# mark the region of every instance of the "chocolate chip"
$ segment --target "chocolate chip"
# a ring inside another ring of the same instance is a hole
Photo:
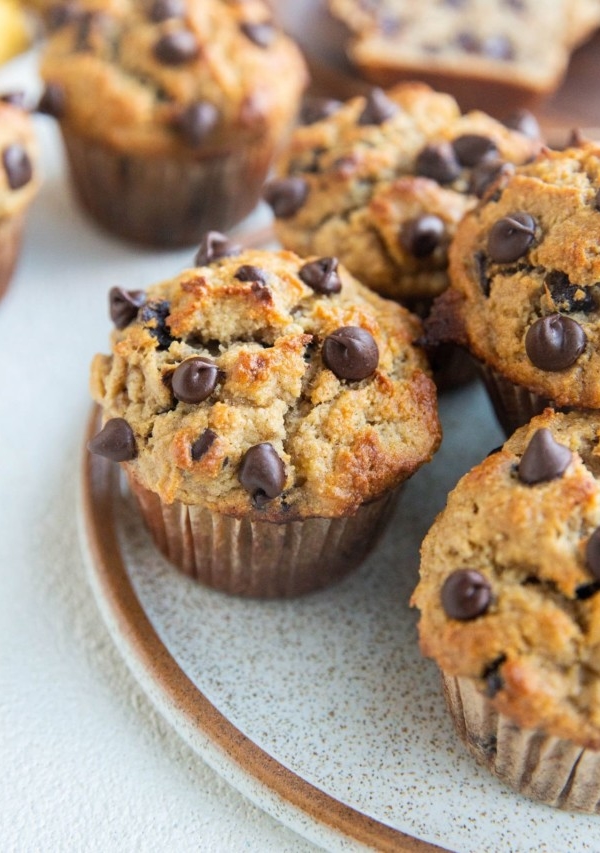
[[[342,105],[341,101],[335,99],[322,97],[309,97],[304,100],[301,108],[299,119],[301,124],[306,125],[310,125],[329,117],[339,110]]]
[[[66,98],[65,91],[61,84],[55,83],[48,83],[45,88],[40,98],[36,108],[37,112],[59,119],[64,115],[66,107]]]
[[[176,121],[176,127],[187,144],[193,147],[201,145],[215,128],[219,120],[219,111],[213,104],[207,101],[201,101],[190,105],[179,115]]]
[[[209,231],[203,237],[198,251],[195,257],[194,262],[196,266],[204,266],[226,257],[235,256],[241,254],[241,246],[233,243],[222,233],[215,231]]]
[[[508,263],[516,260],[525,255],[534,240],[536,225],[536,220],[529,214],[525,212],[515,212],[496,221],[490,230],[487,243],[487,247],[490,258],[494,261],[500,263]]]
[[[138,318],[141,323],[145,325],[152,336],[157,339],[158,350],[165,350],[169,348],[174,339],[171,335],[167,325],[167,320],[170,310],[169,302],[165,301],[150,301],[143,305],[139,311]]]
[[[515,47],[513,42],[508,36],[501,34],[497,34],[488,36],[482,40],[480,47],[481,53],[490,59],[501,60],[510,60],[514,58],[515,54]]]
[[[186,10],[184,0],[154,0],[150,7],[148,15],[151,21],[158,23],[173,18],[184,18]]]
[[[490,138],[486,136],[478,134],[463,134],[455,139],[452,144],[456,157],[461,164],[466,167],[473,167],[477,165],[486,158],[498,155],[498,150],[494,141]]]
[[[308,195],[309,189],[307,182],[303,178],[297,177],[270,180],[266,185],[263,192],[263,198],[271,207],[276,218],[284,219],[293,217],[303,205]]]
[[[596,580],[600,582],[600,528],[596,528],[588,540],[585,551],[586,559],[586,564],[589,569]]]
[[[26,110],[26,94],[22,91],[11,91],[0,96],[0,101],[11,105],[23,110]]]
[[[241,31],[257,46],[263,48],[269,47],[272,43],[276,35],[276,30],[271,22],[263,22],[257,23],[243,22],[240,26]]]
[[[590,598],[597,593],[600,589],[600,581],[594,581],[596,582],[579,585],[576,589],[575,594],[577,600],[586,600]]]
[[[177,66],[193,60],[199,56],[200,48],[195,35],[188,30],[183,29],[162,35],[154,44],[153,51],[155,58],[160,62],[166,65],[172,65]]]
[[[451,618],[463,621],[474,619],[486,613],[491,603],[492,597],[490,584],[484,576],[475,570],[467,569],[460,569],[453,572],[445,580],[441,590],[441,598],[444,611]]]
[[[145,304],[146,298],[145,292],[141,290],[128,290],[118,287],[112,287],[109,292],[109,314],[117,329],[123,329],[128,325],[136,318],[139,308]]]
[[[400,231],[399,242],[404,249],[415,258],[425,258],[431,255],[442,242],[446,233],[444,221],[438,216],[431,214],[424,214],[404,223]]]
[[[472,33],[467,31],[463,31],[458,33],[455,39],[456,46],[467,53],[479,53],[481,50],[481,46],[478,38]]]
[[[504,119],[503,124],[508,128],[519,132],[532,139],[539,139],[541,135],[540,127],[538,122],[534,115],[529,110],[521,109],[512,113]]]
[[[285,483],[285,466],[272,444],[265,442],[250,447],[242,458],[238,474],[238,478],[243,488],[251,494],[255,506],[260,508],[269,500],[282,493]]]
[[[82,11],[78,4],[74,2],[72,3],[54,4],[48,8],[45,18],[48,30],[52,32],[57,30],[75,21],[82,15]]]
[[[455,180],[461,172],[461,168],[452,145],[446,141],[440,143],[427,145],[418,153],[415,163],[416,174],[433,179],[441,184],[448,184]]]
[[[472,169],[471,175],[469,181],[469,192],[481,199],[490,187],[497,182],[500,178],[514,173],[514,165],[498,159],[484,160]]]
[[[15,190],[19,189],[27,184],[31,181],[33,174],[33,170],[30,158],[22,145],[15,143],[5,148],[2,153],[2,161],[10,189]]]
[[[384,91],[379,88],[372,88],[366,98],[365,105],[356,122],[360,125],[380,125],[395,115],[399,110],[398,105],[388,98]]]
[[[542,370],[554,372],[563,370],[571,366],[581,354],[585,348],[587,340],[584,330],[577,322],[568,317],[556,313],[536,320],[528,330],[525,339],[525,350],[532,364]]]
[[[596,210],[600,211],[600,188],[596,193],[594,201],[594,205],[596,209]]]
[[[78,17],[78,25],[75,37],[74,48],[75,52],[84,52],[90,50],[92,46],[90,41],[97,13],[90,11],[82,12]]]
[[[201,434],[192,444],[190,448],[191,457],[193,461],[199,461],[208,451],[217,438],[217,434],[212,429],[206,428]]]
[[[485,253],[481,251],[475,252],[473,257],[474,265],[478,280],[478,282],[484,296],[488,297],[490,292],[491,282],[487,274],[487,257]]]
[[[377,345],[371,334],[365,329],[355,326],[346,326],[338,329],[326,337],[322,349],[322,357],[326,367],[330,369],[338,378],[347,380],[358,381],[366,378],[372,374],[378,366],[379,358],[379,353]]]
[[[299,275],[302,281],[310,287],[315,292],[321,294],[328,295],[340,292],[342,287],[341,281],[337,272],[338,264],[338,259],[334,257],[324,257],[317,260],[304,264],[299,271]]]
[[[541,428],[535,432],[523,454],[517,470],[519,479],[527,485],[532,485],[553,480],[562,476],[572,459],[572,453],[568,448],[556,441],[548,428]]]
[[[123,417],[108,419],[104,426],[87,444],[87,449],[93,453],[107,458],[112,461],[119,462],[133,460],[137,455],[137,451],[134,433],[127,421]]]
[[[174,396],[180,401],[191,404],[200,403],[209,397],[215,389],[218,380],[219,372],[217,365],[207,358],[193,356],[181,362],[173,372],[171,384]]]
[[[486,682],[485,695],[489,698],[493,698],[504,686],[504,681],[499,671],[500,668],[506,660],[506,655],[501,655],[485,668],[482,677]]]
[[[555,307],[559,311],[590,313],[596,309],[596,302],[593,293],[583,287],[570,283],[568,275],[560,271],[554,270],[547,275],[544,283],[549,292]]]
[[[263,285],[266,285],[266,275],[265,271],[258,267],[251,265],[243,265],[238,268],[234,274],[234,278],[243,282],[257,282]]]

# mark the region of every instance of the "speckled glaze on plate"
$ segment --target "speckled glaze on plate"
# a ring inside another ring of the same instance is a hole
[[[503,440],[481,387],[473,385],[444,396],[441,407],[446,439],[435,460],[410,480],[387,533],[370,560],[334,588],[295,600],[262,602],[237,599],[203,588],[174,570],[153,547],[114,464],[84,453],[80,515],[82,538],[92,587],[113,639],[149,697],[182,737],[234,786],[282,822],[325,849],[473,853],[596,853],[600,847],[600,823],[597,818],[560,812],[519,797],[475,764],[461,746],[446,711],[437,669],[418,654],[415,613],[407,604],[417,578],[419,543],[458,478]],[[88,435],[97,427],[94,412],[88,427]]]

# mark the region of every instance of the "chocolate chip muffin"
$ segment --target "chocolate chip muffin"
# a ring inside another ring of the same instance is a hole
[[[504,446],[467,474],[459,483],[422,543],[421,578],[412,600],[421,612],[419,631],[422,652],[435,660],[441,669],[450,711],[460,735],[473,755],[499,777],[520,792],[551,805],[573,810],[600,812],[600,670],[598,660],[600,620],[600,412],[557,413],[549,409],[513,434]]]
[[[513,175],[502,175],[495,189],[460,223],[450,254],[451,287],[439,299],[428,322],[428,339],[448,339],[464,344],[479,361],[500,421],[508,432],[527,421],[550,403],[558,407],[600,408],[600,300],[600,257],[597,251],[597,236],[600,232],[600,144],[586,143],[560,151],[543,151],[533,163],[517,168]]]
[[[343,104],[329,100],[309,101],[302,114],[305,124],[294,131],[290,144],[277,164],[277,177],[266,185],[265,197],[274,209],[276,234],[286,247],[303,254],[333,254],[366,285],[383,294],[413,306],[438,294],[447,286],[447,251],[458,222],[499,175],[532,158],[539,148],[538,130],[534,118],[527,114],[512,117],[509,128],[481,112],[461,113],[455,99],[418,83],[400,85],[386,92],[376,88],[367,96],[356,97]]]
[[[82,204],[98,222],[121,237],[158,246],[196,245],[209,226],[228,229],[253,210],[274,154],[294,120],[308,72],[298,49],[272,22],[268,6],[260,0],[242,4],[223,0],[156,0],[152,2],[114,0],[100,9],[74,3],[54,10],[54,28],[40,65],[46,85],[40,108],[59,118],[75,188]]]
[[[12,277],[18,257],[21,244],[27,210],[39,186],[39,176],[37,148],[33,123],[24,107],[21,94],[0,94],[0,297],[4,294]]]
[[[196,267],[145,291],[112,290],[111,315],[115,324],[110,355],[97,355],[92,365],[92,395],[102,409],[104,428],[90,441],[90,450],[122,463],[158,547],[183,571],[211,586],[231,593],[265,597],[297,595],[326,585],[355,567],[371,548],[391,508],[398,486],[434,454],[440,439],[435,390],[421,352],[411,342],[421,333],[418,319],[363,287],[332,257],[302,259],[288,251],[243,250],[211,231],[201,244]]]

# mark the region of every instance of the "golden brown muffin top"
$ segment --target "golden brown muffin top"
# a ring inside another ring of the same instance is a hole
[[[0,100],[0,218],[14,216],[24,211],[37,191],[40,179],[39,174],[37,145],[33,123],[27,112],[17,105]]]
[[[295,115],[299,97],[308,79],[305,65],[297,46],[273,24],[268,5],[259,0],[241,3],[222,0],[116,0],[97,9],[99,4],[83,0],[64,7],[41,61],[41,75],[54,95],[51,109],[65,126],[116,147],[150,154],[167,151],[223,153],[241,146],[250,139],[281,135]]]
[[[363,282],[379,292],[401,299],[435,295],[446,286],[447,249],[458,222],[504,167],[529,160],[539,150],[539,141],[506,126],[478,110],[462,115],[455,100],[420,83],[398,85],[385,92],[375,89],[367,96],[355,97],[344,104],[328,101],[308,105],[303,116],[309,123],[296,129],[277,167],[278,179],[267,186],[265,196],[271,204],[276,218],[276,232],[283,245],[300,253],[334,253]]]
[[[513,176],[504,176],[496,189],[460,224],[450,254],[451,288],[441,297],[435,313],[452,321],[451,337],[463,341],[476,356],[514,382],[561,405],[600,408],[600,253],[597,248],[600,236],[600,144],[587,143],[563,151],[544,151],[533,163],[518,168]]]
[[[419,632],[422,652],[435,659],[445,674],[471,678],[496,709],[525,728],[536,728],[598,750],[600,746],[600,417],[597,413],[558,414],[549,409],[514,434],[505,444],[462,478],[424,540],[421,552],[421,579],[412,600],[421,611]]]
[[[420,334],[420,322],[404,309],[369,292],[331,258],[303,260],[288,251],[241,250],[213,233],[202,243],[200,265],[143,292],[111,292],[111,311],[118,327],[112,332],[112,354],[96,356],[92,365],[91,394],[102,407],[109,434],[97,440],[94,449],[128,465],[133,476],[168,503],[176,499],[233,515],[254,514],[257,519],[282,521],[308,517],[351,515],[360,505],[392,489],[430,459],[440,440],[435,391],[422,354],[411,342]]]

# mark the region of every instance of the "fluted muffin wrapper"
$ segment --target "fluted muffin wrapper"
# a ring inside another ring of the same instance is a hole
[[[164,503],[157,494],[147,489],[127,472],[128,481],[147,527],[157,547],[170,562],[183,573],[205,585],[233,595],[261,598],[290,598],[326,587],[345,576],[360,564],[375,544],[391,514],[401,487],[391,491],[380,498],[362,505],[354,515],[334,518],[315,517],[278,523],[239,518],[218,513],[198,505],[186,505],[177,501],[171,504]]]
[[[265,178],[274,154],[273,146],[269,139],[262,139],[222,154],[182,158],[154,155],[127,154],[78,134],[71,129],[62,129],[73,186],[80,203],[101,226],[124,239],[159,247],[192,246],[198,244],[207,230],[226,231],[239,222],[254,209],[260,198]]]
[[[478,362],[479,369],[496,416],[506,435],[510,436],[517,429],[526,424],[535,416],[539,414],[547,407],[555,407],[553,401],[511,381],[497,371],[482,362]]]
[[[13,216],[0,219],[0,299],[4,295],[12,278],[20,252],[25,220],[25,214],[21,213]]]
[[[442,673],[445,698],[457,731],[471,754],[495,776],[521,794],[548,805],[566,810],[600,814],[600,753],[538,730],[521,728],[506,716],[495,711],[486,697],[478,691],[473,681],[467,678],[451,677]]]

